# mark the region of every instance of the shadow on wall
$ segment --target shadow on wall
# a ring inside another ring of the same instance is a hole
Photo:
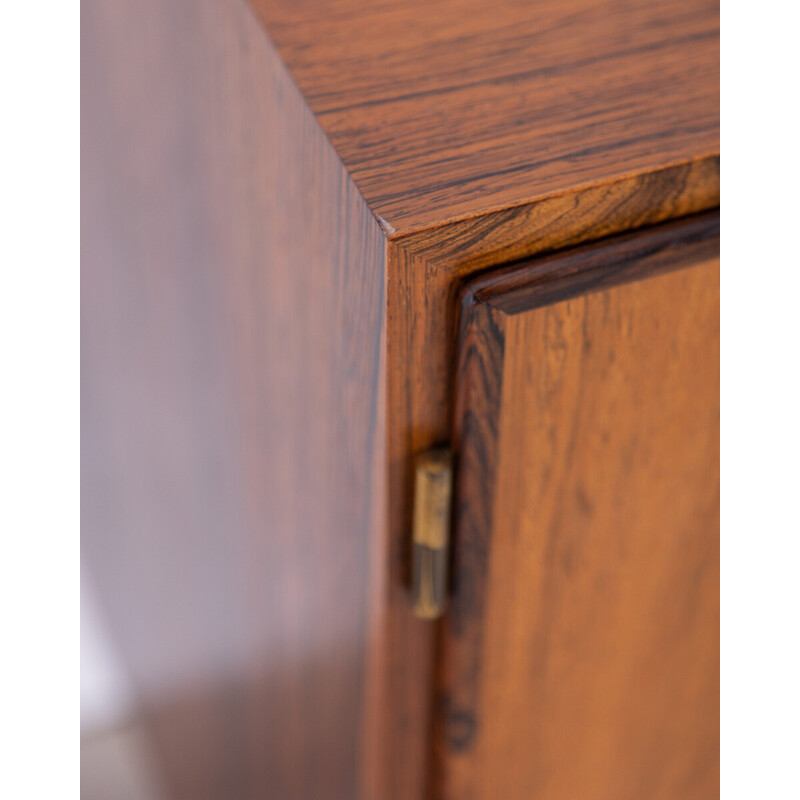
[[[86,569],[82,568],[81,589],[81,800],[169,800],[159,778],[152,752],[144,732],[134,718],[134,701],[131,687],[111,640]]]
[[[347,710],[358,718],[360,706],[356,692],[340,691],[343,686],[359,687],[363,681],[361,649],[346,641],[330,641],[324,651],[266,653],[263,659],[230,662],[223,671],[189,670],[158,686],[150,686],[146,696],[133,690],[109,634],[85,569],[82,577],[81,618],[81,800],[244,800],[267,797],[323,797],[346,800],[357,795],[359,744],[351,733],[358,726],[340,724]],[[340,676],[339,690],[323,685],[321,675]]]

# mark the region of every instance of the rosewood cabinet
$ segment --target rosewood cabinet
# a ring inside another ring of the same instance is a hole
[[[718,795],[719,717],[719,210],[718,8],[715,2],[446,0],[435,4],[341,0],[85,0],[82,13],[82,489],[84,566],[135,692],[135,720],[161,795],[168,800],[503,798],[710,798]]]

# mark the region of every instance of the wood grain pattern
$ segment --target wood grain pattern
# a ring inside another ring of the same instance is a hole
[[[453,367],[456,349],[458,294],[462,281],[470,275],[501,263],[539,254],[542,259],[550,251],[701,210],[719,202],[719,162],[681,167],[657,178],[647,175],[561,197],[496,214],[388,240],[387,261],[387,350],[389,555],[386,619],[387,631],[387,662],[392,665],[384,705],[387,713],[385,752],[398,754],[387,761],[382,797],[418,799],[425,776],[433,698],[419,692],[435,665],[432,636],[409,614],[410,541],[414,454],[449,441],[453,411]]]
[[[719,251],[720,219],[717,211],[692,216],[641,231],[614,236],[604,240],[536,259],[501,267],[469,281],[462,300],[462,311],[477,301],[508,315],[518,314],[570,298],[659,274],[716,258]]]
[[[459,455],[453,600],[442,634],[436,745],[435,796],[451,798],[561,798],[712,797],[718,795],[718,419],[719,291],[717,218],[706,216],[505,270],[471,282],[464,301],[454,443]],[[604,278],[589,284],[576,277],[593,273]]]
[[[108,3],[90,0],[82,6],[82,235],[82,546],[87,574],[97,586],[115,643],[130,671],[164,796],[171,800],[360,797],[364,792],[373,739],[369,716],[376,673],[374,642],[385,573],[385,237],[245,4],[189,0]]]
[[[719,155],[719,14],[717,1],[652,0],[541,0],[537,2],[458,0],[371,3],[360,0],[251,0],[288,68],[369,205],[391,234],[402,234],[484,215],[503,214],[510,208],[650,174],[655,183],[662,172],[678,165],[701,165]]]
[[[719,204],[716,9],[712,3],[513,3],[368,4],[355,0],[251,0],[259,20],[238,0],[90,2],[82,20],[83,76],[84,551],[141,694],[170,790],[177,797],[357,797],[414,800],[422,795],[429,768],[435,650],[432,627],[413,618],[408,594],[411,467],[415,453],[449,438],[457,292],[464,277],[492,266],[715,207]]]

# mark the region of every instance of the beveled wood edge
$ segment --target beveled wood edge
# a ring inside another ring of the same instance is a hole
[[[469,752],[478,724],[474,709],[480,680],[485,586],[488,579],[489,552],[493,510],[491,500],[495,477],[505,343],[506,316],[469,293],[462,296],[459,333],[458,360],[452,445],[455,467],[451,539],[450,600],[437,632],[437,669],[435,690],[432,782],[433,796],[442,796],[443,778],[440,768],[446,757]]]
[[[640,183],[647,183],[653,186],[663,182],[671,182],[677,173],[694,174],[681,189],[681,193],[696,192],[700,199],[695,203],[702,208],[711,208],[719,205],[720,187],[720,152],[717,150],[702,156],[657,167],[614,176],[602,181],[578,184],[567,189],[543,194],[534,194],[511,203],[442,219],[432,223],[396,228],[373,209],[373,215],[389,240],[399,246],[408,247],[415,251],[426,247],[430,240],[434,242],[446,241],[453,233],[468,227],[485,229],[512,217],[527,214],[533,209],[570,200],[576,201],[584,195],[590,195],[612,191],[617,188]]]
[[[719,208],[651,227],[614,235],[571,248],[516,262],[484,272],[471,278],[463,285],[461,302],[462,314],[471,302],[481,302],[506,314],[515,314],[591,292],[687,267],[711,257],[719,252],[720,217]]]

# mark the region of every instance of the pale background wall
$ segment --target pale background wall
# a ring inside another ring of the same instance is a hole
[[[81,735],[120,725],[132,711],[132,690],[108,632],[89,577],[84,567],[81,576],[80,618],[81,666],[80,684],[81,698]]]

